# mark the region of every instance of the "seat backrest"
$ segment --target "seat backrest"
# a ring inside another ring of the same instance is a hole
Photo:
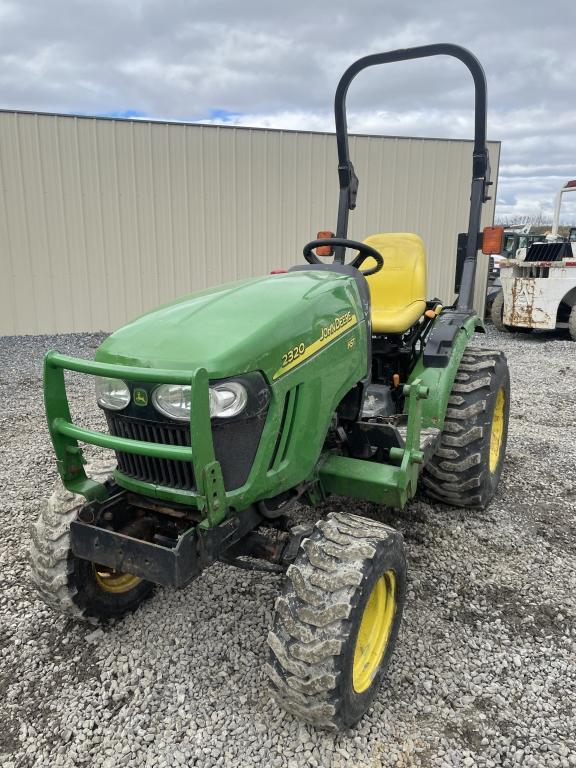
[[[427,287],[426,256],[423,241],[418,235],[409,233],[381,233],[370,236],[363,241],[380,252],[384,260],[384,266],[380,271],[367,277],[370,290],[373,311],[383,310],[388,311],[409,306],[426,300]],[[362,270],[373,266],[375,262],[369,257],[362,265]]]

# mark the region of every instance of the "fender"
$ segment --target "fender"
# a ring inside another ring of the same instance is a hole
[[[484,325],[482,319],[477,315],[471,315],[465,319],[456,333],[450,349],[448,364],[444,367],[429,367],[424,364],[424,355],[421,355],[409,378],[408,383],[412,383],[418,379],[421,385],[429,389],[429,397],[422,402],[422,426],[443,429],[448,402],[458,369],[466,348],[475,332],[484,332]],[[436,320],[437,324],[441,316]]]

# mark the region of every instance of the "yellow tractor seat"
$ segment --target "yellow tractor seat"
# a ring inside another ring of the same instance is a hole
[[[372,331],[379,334],[396,334],[406,332],[424,313],[426,306],[426,256],[423,242],[418,235],[407,233],[379,233],[371,236],[362,241],[380,252],[385,262],[380,271],[367,277],[371,299]],[[363,270],[373,266],[375,262],[370,256],[361,264]]]

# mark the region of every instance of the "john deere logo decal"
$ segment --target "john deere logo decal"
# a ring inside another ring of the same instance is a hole
[[[285,353],[282,357],[282,365],[273,376],[274,381],[309,358],[322,348],[357,324],[357,316],[348,310],[337,317],[327,325],[320,328],[320,334],[318,338],[307,346],[302,342],[294,346]],[[348,349],[352,348],[355,340],[351,339],[348,343]]]
[[[148,403],[148,394],[146,390],[139,388],[135,388],[133,392],[133,400],[136,405],[141,406],[146,406]]]

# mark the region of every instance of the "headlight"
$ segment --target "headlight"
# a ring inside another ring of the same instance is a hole
[[[130,390],[124,381],[115,378],[95,377],[95,383],[96,397],[98,404],[104,408],[111,410],[122,410],[130,403]]]
[[[209,388],[210,417],[221,418],[229,418],[240,414],[246,406],[248,397],[246,388],[240,382],[226,382]],[[170,418],[187,422],[190,418],[191,387],[187,385],[162,385],[153,392],[152,400],[155,407],[162,413]]]
[[[229,418],[237,415],[243,411],[246,405],[248,397],[246,388],[240,382],[227,382],[209,388],[210,410],[210,416],[218,418]]]
[[[162,385],[154,391],[152,398],[153,403],[157,410],[170,418],[185,421],[190,421],[190,415],[191,387],[188,385]]]

